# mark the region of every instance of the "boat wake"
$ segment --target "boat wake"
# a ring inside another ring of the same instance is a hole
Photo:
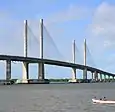
[[[92,99],[93,104],[98,104],[96,103],[101,104],[115,104],[115,101],[113,100],[114,101],[110,100],[102,100]]]

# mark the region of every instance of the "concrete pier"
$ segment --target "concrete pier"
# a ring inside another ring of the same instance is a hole
[[[104,81],[106,81],[106,75],[104,73]]]
[[[71,83],[76,83],[77,82],[76,75],[76,68],[72,68],[72,79],[68,81]]]
[[[96,78],[97,82],[99,79],[99,73],[97,71]]]
[[[108,78],[110,81],[110,76],[108,74]]]
[[[23,62],[23,72],[22,83],[28,83],[28,81],[27,81],[29,78],[29,63],[25,62]]]
[[[98,73],[95,71],[94,73],[95,81],[99,80],[98,79]]]
[[[44,72],[45,71],[44,68],[44,64],[43,63],[39,63],[38,66],[39,71],[38,74],[39,72],[38,79],[42,80],[45,79]]]
[[[76,68],[72,68],[73,76],[72,75],[72,80],[76,80]]]
[[[84,71],[83,69],[83,79],[87,80],[87,67]]]
[[[102,81],[102,74],[100,72],[100,81]]]
[[[6,60],[6,80],[10,80],[11,78],[11,60]]]
[[[91,72],[92,76],[92,80],[94,80],[94,76],[93,72]]]

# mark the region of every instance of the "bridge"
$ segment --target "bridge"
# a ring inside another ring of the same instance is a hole
[[[45,64],[52,65],[67,67],[72,68],[72,77],[70,81],[73,82],[77,82],[77,77],[76,73],[77,69],[82,70],[83,72],[83,79],[86,80],[87,80],[87,73],[88,71],[91,72],[92,76],[92,80],[102,80],[102,75],[104,75],[105,80],[107,75],[108,77],[112,76],[114,80],[115,75],[114,73],[110,73],[106,71],[102,70],[92,66],[87,65],[87,50],[88,52],[87,48],[86,39],[84,39],[84,64],[80,64],[76,63],[76,44],[74,39],[72,46],[73,56],[73,62],[69,62],[60,60],[48,59],[44,58],[44,31],[46,28],[43,22],[43,19],[40,19],[40,33],[39,37],[40,41],[40,56],[39,58],[33,57],[29,57],[28,54],[28,29],[30,29],[27,20],[24,21],[24,56],[20,56],[6,55],[0,55],[0,60],[5,60],[6,62],[6,80],[10,80],[11,78],[11,64],[13,61],[17,62],[22,62],[23,64],[23,70],[22,81],[23,83],[27,83],[29,79],[29,64],[32,63],[37,63],[39,67],[38,66],[39,70],[38,77],[38,81],[40,80],[44,80],[45,82],[45,71],[44,67]]]

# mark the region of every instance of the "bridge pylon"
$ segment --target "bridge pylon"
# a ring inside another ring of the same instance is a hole
[[[86,39],[84,39],[84,66],[86,66]],[[86,67],[83,71],[83,79],[87,80],[87,69]]]
[[[74,39],[72,45],[72,50],[73,62],[75,65],[76,57],[76,51],[75,46],[76,44]],[[76,68],[72,68],[72,79],[68,81],[71,83],[76,83],[77,82],[76,75]]]
[[[27,20],[24,20],[24,57],[27,57],[28,55],[28,24]],[[23,62],[23,70],[22,83],[28,83],[29,75],[29,63],[25,62]]]
[[[43,60],[44,56],[44,44],[43,31],[43,19],[40,19],[40,57],[42,61],[39,63],[38,64],[38,70],[39,68],[38,77],[38,82],[41,83],[49,83],[49,80],[47,79],[45,79],[45,68]]]
[[[40,57],[42,60],[44,56],[43,55],[43,51],[44,53],[43,48],[43,43],[44,45],[43,40],[43,19],[40,19]],[[38,79],[41,80],[45,79],[44,72],[44,65],[43,61],[40,63],[38,63],[39,69],[39,73],[38,71],[39,75],[38,73]]]

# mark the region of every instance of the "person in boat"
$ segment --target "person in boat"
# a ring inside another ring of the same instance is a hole
[[[105,102],[107,100],[105,96],[103,99]]]
[[[93,98],[96,99],[96,97]]]

